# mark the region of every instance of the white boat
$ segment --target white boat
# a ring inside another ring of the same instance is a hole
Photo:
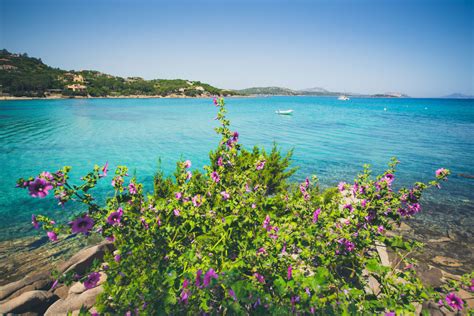
[[[338,100],[346,101],[349,100],[349,97],[345,96],[346,95],[342,95],[338,97]]]
[[[289,109],[291,110],[279,110],[275,111],[276,114],[283,115],[291,115],[293,112],[293,110]]]

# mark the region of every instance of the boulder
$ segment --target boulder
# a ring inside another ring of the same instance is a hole
[[[19,292],[17,296],[29,290],[20,291],[25,287],[30,286],[28,289],[33,290],[43,289],[53,282],[52,281],[50,273],[46,271],[37,273],[27,276],[20,280],[15,282],[10,283],[0,287],[0,301],[4,300],[11,297],[12,299],[14,293]]]
[[[457,260],[456,259],[442,256],[437,255],[439,256],[436,256],[431,260],[435,263],[443,265],[449,267],[461,267],[463,264]]]
[[[61,299],[65,299],[68,295],[69,291],[69,287],[65,285],[61,285],[54,290],[54,294],[55,294]]]
[[[59,266],[59,270],[62,274],[70,271],[74,271],[79,274],[82,274],[87,271],[87,270],[95,259],[101,260],[106,252],[112,249],[112,244],[107,242],[108,243],[102,243],[98,245],[84,249],[79,252],[72,257],[67,261]]]
[[[96,302],[96,298],[103,290],[103,286],[99,286],[92,289],[83,292],[79,294],[70,293],[66,299],[59,299],[46,310],[45,315],[66,315],[70,312],[73,312],[81,309],[81,307],[85,307],[87,309],[91,308]]]
[[[17,314],[33,312],[40,314],[44,313],[47,308],[55,301],[59,298],[51,292],[45,291],[39,291],[34,291],[26,292],[6,302],[1,304],[0,309],[0,314],[4,314],[11,313]]]

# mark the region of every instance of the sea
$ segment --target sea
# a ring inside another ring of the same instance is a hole
[[[294,149],[292,165],[298,168],[291,181],[303,181],[307,176],[316,175],[322,188],[334,186],[341,181],[351,182],[363,169],[364,164],[370,164],[375,174],[383,172],[392,156],[401,161],[396,174],[396,187],[411,186],[415,181],[432,181],[437,169],[442,167],[450,169],[452,174],[442,188],[428,190],[422,200],[422,211],[417,218],[419,225],[442,235],[459,231],[463,239],[474,241],[474,114],[474,100],[398,98],[353,98],[344,102],[331,97],[279,96],[275,97],[228,98],[226,102],[232,130],[240,132],[239,141],[248,149],[257,146],[270,150],[274,143],[284,152]],[[101,166],[108,162],[111,169],[122,164],[128,166],[130,173],[144,183],[147,191],[152,192],[154,175],[160,167],[166,174],[171,175],[178,160],[192,160],[192,169],[202,169],[209,161],[208,152],[215,148],[220,139],[213,129],[219,125],[215,119],[217,110],[211,99],[76,99],[0,101],[0,241],[40,234],[31,227],[31,214],[47,214],[58,221],[66,220],[81,209],[79,204],[69,203],[61,208],[51,196],[44,199],[31,198],[26,191],[15,187],[17,178],[36,175],[43,171],[55,171],[64,166],[72,166],[71,181],[77,184],[81,182],[80,177],[90,171],[96,164]],[[95,190],[99,200],[104,198],[111,189],[109,177]],[[292,115],[277,115],[275,110],[293,110]]]

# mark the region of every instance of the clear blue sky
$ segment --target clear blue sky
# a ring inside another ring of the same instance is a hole
[[[211,1],[144,1],[140,0],[116,1],[95,0],[71,1],[0,0],[0,46],[14,52],[26,52],[31,56],[40,57],[49,65],[66,69],[94,69],[119,76],[141,76],[145,78],[182,78],[205,81],[222,88],[243,88],[253,86],[283,86],[296,89],[318,86],[331,90],[367,93],[398,91],[414,96],[438,96],[458,92],[474,95],[474,1],[447,0],[443,1],[382,1],[297,1],[231,1],[227,0]]]

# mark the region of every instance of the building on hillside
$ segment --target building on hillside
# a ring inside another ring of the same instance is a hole
[[[77,84],[70,84],[72,85],[67,85],[66,88],[75,92],[78,92],[85,91],[87,87],[85,85]]]

